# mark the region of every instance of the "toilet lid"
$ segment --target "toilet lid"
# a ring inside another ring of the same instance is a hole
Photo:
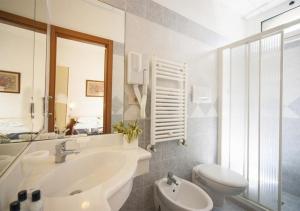
[[[198,173],[211,180],[218,183],[229,186],[234,187],[246,187],[248,184],[246,179],[241,175],[233,171],[226,168],[222,168],[221,166],[213,164],[201,164],[196,167]]]

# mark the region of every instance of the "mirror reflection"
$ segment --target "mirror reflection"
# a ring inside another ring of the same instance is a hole
[[[48,128],[48,132],[54,132],[64,135],[71,135],[80,134],[95,135],[103,133],[110,133],[112,122],[119,121],[123,119],[123,98],[124,68],[124,38],[125,12],[96,0],[73,0],[71,8],[68,0],[52,0],[48,2],[48,12],[49,19],[47,22],[51,25],[50,46],[49,111]],[[114,20],[114,26],[109,25],[107,20]]]
[[[0,150],[0,175],[9,165],[26,147],[28,141],[61,138],[67,135],[83,134],[92,135],[110,132],[111,124],[123,120],[124,68],[124,56],[125,12],[97,0],[68,0],[0,0]],[[56,37],[55,50],[52,49],[51,36],[53,28],[82,35],[86,38],[99,38],[101,42],[69,36],[62,36],[63,33],[59,32]],[[54,51],[56,53],[54,63],[51,59]],[[113,20],[114,25],[109,24],[108,20]]]
[[[62,38],[57,38],[57,47],[55,89],[55,131],[61,133],[65,131],[66,135],[75,135],[84,133],[89,134],[99,134],[103,133],[103,116],[104,94],[104,80],[105,48],[104,46],[81,42]]]
[[[21,141],[22,135],[33,132],[37,132],[42,129],[44,120],[43,115],[43,99],[45,91],[45,73],[46,51],[46,34],[32,31],[32,30],[4,23],[0,23],[0,58],[1,56],[0,68],[0,133],[6,136],[6,141],[2,138],[1,142],[7,142],[9,139],[17,141]],[[33,80],[36,78],[40,78],[42,80]]]
[[[44,10],[40,6],[43,1],[28,0],[24,1],[20,0],[0,0],[0,96],[0,176],[26,147],[28,143],[23,141],[27,140],[26,135],[39,132],[44,126],[44,101],[46,85],[46,49],[47,47],[46,36],[47,24],[36,21],[36,13],[45,17]]]

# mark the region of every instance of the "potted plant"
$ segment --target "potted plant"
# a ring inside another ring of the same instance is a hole
[[[123,135],[123,146],[126,148],[137,148],[138,146],[138,137],[142,132],[142,130],[140,129],[138,124],[136,120],[132,123],[128,123],[127,127],[122,121],[120,122],[119,122],[113,126],[114,131],[118,133],[122,133]]]
[[[7,136],[7,135],[0,133],[0,144],[3,143],[9,143],[10,141],[10,140]]]

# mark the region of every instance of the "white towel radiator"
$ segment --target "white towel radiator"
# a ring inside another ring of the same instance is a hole
[[[187,65],[184,63],[179,63],[165,60],[153,57],[151,66],[152,74],[151,80],[152,84],[151,103],[151,145],[154,146],[156,142],[174,141],[176,140],[180,143],[185,143],[187,131]]]

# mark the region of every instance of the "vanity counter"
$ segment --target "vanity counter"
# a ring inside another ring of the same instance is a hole
[[[89,143],[88,147],[81,148],[79,154],[75,155],[69,155],[64,163],[56,164],[54,161],[54,155],[52,150],[47,158],[36,165],[27,165],[23,158],[27,153],[35,151],[37,149],[42,150],[48,147],[34,146],[29,146],[16,162],[0,181],[1,210],[8,210],[9,202],[16,200],[16,195],[19,190],[27,189],[40,189],[43,195],[44,211],[87,210],[91,210],[112,211],[119,210],[128,197],[131,191],[134,177],[149,172],[149,161],[151,157],[151,153],[141,148],[131,149],[124,149],[122,145],[118,144],[99,146]],[[21,173],[21,177],[14,174]],[[58,140],[57,143],[62,140]]]

